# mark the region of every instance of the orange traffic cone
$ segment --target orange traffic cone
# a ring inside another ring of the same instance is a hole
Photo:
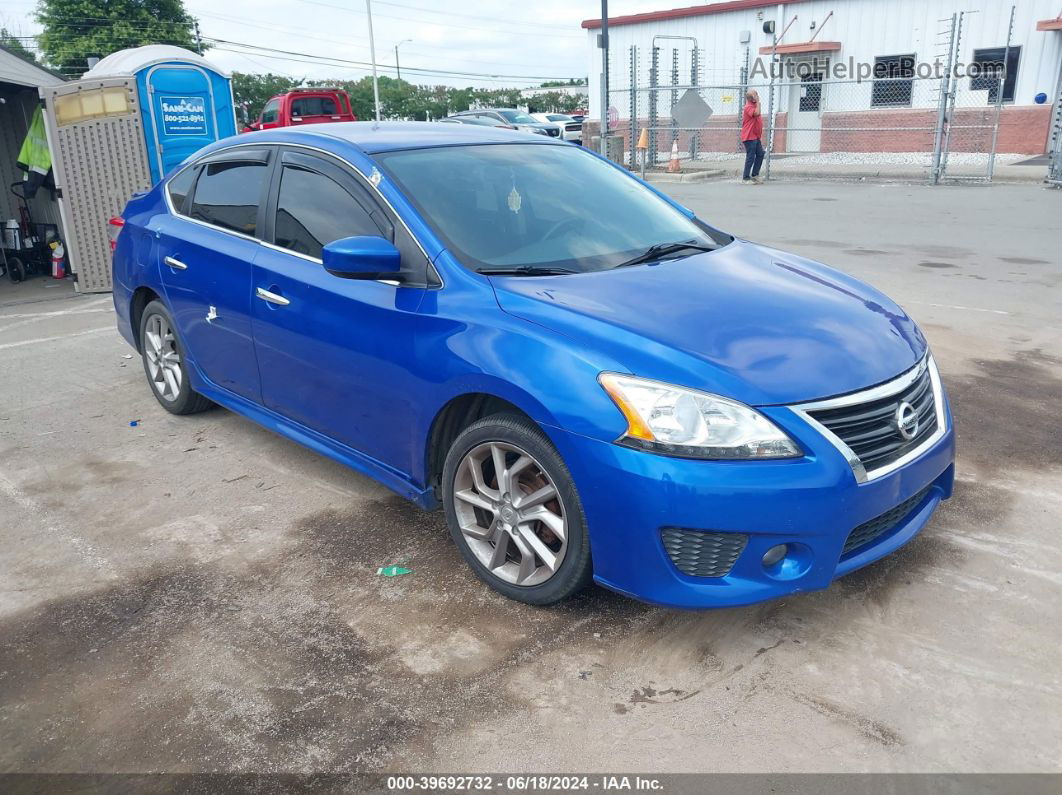
[[[679,173],[681,169],[678,154],[677,139],[673,141],[671,152],[671,155],[667,169],[667,173]]]

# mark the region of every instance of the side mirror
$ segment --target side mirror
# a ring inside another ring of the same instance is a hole
[[[345,278],[371,280],[396,278],[400,271],[401,263],[401,253],[390,241],[378,236],[354,236],[334,241],[323,247],[322,254],[323,266],[331,274]]]

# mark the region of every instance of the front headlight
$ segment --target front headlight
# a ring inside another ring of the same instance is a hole
[[[800,449],[785,433],[759,412],[741,403],[704,392],[626,375],[602,372],[598,380],[628,421],[627,431],[617,442],[636,448],[676,456],[712,459],[771,459],[797,457],[801,455]]]

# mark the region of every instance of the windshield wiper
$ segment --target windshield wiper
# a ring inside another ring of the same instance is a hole
[[[527,276],[556,275],[571,274],[579,273],[579,271],[565,268],[541,266],[522,265],[506,268],[494,268],[480,269],[478,272],[483,275],[504,275]]]
[[[658,260],[670,254],[686,251],[708,252],[716,249],[687,241],[670,243],[662,243],[651,246],[641,254],[629,260],[622,262],[614,267],[618,268],[632,266]]]

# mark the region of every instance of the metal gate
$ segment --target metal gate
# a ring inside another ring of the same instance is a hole
[[[102,79],[40,88],[61,216],[67,237],[67,253],[78,292],[105,292],[111,289],[111,254],[107,226],[108,219],[121,213],[130,197],[136,192],[149,189],[151,184],[135,77]]]
[[[938,119],[932,176],[934,185],[944,181],[991,182],[994,174],[999,134],[999,127],[1006,86],[1006,65],[1011,48],[1015,11],[1012,5],[1002,68],[979,76],[959,76],[957,67],[962,49],[968,12],[961,12],[941,21],[943,25],[938,41],[947,47],[944,56],[946,67],[939,98]]]
[[[1062,187],[1062,73],[1060,73],[1052,120],[1049,168],[1047,179],[1048,183],[1058,187]]]

